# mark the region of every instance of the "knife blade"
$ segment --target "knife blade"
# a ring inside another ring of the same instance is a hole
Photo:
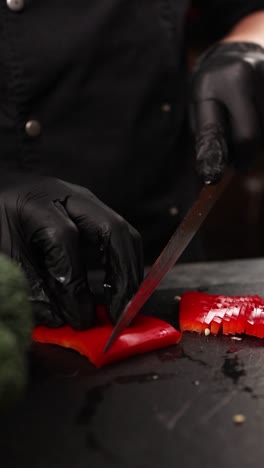
[[[198,197],[160,255],[155,262],[137,292],[127,305],[120,317],[103,351],[107,352],[113,343],[118,337],[125,327],[129,325],[145,303],[156,289],[162,280],[180,257],[200,227],[215,203],[221,195],[233,176],[232,170],[229,170],[220,182],[214,185],[205,185],[201,190]]]

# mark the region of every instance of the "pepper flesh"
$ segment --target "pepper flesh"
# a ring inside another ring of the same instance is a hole
[[[232,335],[244,333],[261,338],[264,338],[264,299],[259,296],[220,296],[197,292],[187,292],[182,295],[180,306],[180,327],[181,331],[193,331],[201,333],[208,327],[213,335],[217,335],[222,330],[223,334]]]
[[[53,329],[43,326],[39,326],[34,329],[32,337],[33,341],[58,345],[63,347],[72,349],[87,357],[95,366],[99,368],[116,361],[122,360],[134,355],[177,344],[181,340],[182,334],[167,323],[159,319],[148,316],[139,315],[127,329],[126,328],[107,353],[103,354],[103,349],[111,334],[113,327],[108,318],[105,307],[102,306],[98,308],[98,319],[99,325],[95,328],[84,331],[76,331],[69,326]]]

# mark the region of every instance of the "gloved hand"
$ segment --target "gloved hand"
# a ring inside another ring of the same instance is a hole
[[[111,285],[110,317],[115,322],[126,303],[136,291],[143,277],[143,260],[141,238],[137,231],[122,218],[99,200],[87,189],[53,178],[19,174],[5,174],[1,171],[0,188],[0,250],[22,265],[31,286],[36,322],[51,326],[57,326],[67,323],[77,329],[87,328],[93,325],[95,320],[95,309],[94,298],[87,282],[87,269],[89,269],[89,260],[83,255],[83,246],[90,245],[100,252],[105,269],[105,282]]]
[[[241,169],[246,169],[262,150],[262,137],[264,118],[264,49],[256,44],[236,42],[232,43],[221,43],[208,50],[201,58],[192,76],[191,89],[191,118],[196,140],[197,171],[204,181],[215,182],[220,179],[228,162]]]

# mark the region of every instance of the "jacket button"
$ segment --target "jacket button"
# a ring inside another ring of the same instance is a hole
[[[171,208],[170,206],[169,212],[170,216],[177,216],[179,212],[178,208],[174,206],[172,206]]]
[[[25,130],[28,136],[31,137],[36,137],[40,135],[41,131],[41,125],[39,121],[35,120],[31,120],[27,122],[25,126]]]
[[[171,112],[171,104],[167,102],[166,102],[162,104],[161,108],[162,112],[167,113]]]
[[[23,10],[23,9],[25,5],[25,0],[6,0],[6,3],[9,9],[16,12]]]

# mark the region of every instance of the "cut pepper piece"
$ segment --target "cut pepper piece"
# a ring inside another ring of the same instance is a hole
[[[208,327],[209,323],[208,317],[214,301],[216,297],[208,295],[205,298],[203,293],[197,292],[190,293],[184,293],[181,298],[180,306],[180,321],[181,331],[194,331],[198,333],[202,333]],[[181,314],[182,309],[184,310],[184,314]]]
[[[264,338],[264,306],[259,306],[261,309],[261,311],[258,318],[255,321],[255,325],[254,336],[258,337],[259,338]]]
[[[224,318],[223,316],[222,325],[222,330],[224,335],[228,335],[229,334],[230,324],[231,316],[227,313],[226,312]]]
[[[200,333],[206,328],[210,328],[213,334],[217,336],[222,326],[223,334],[247,333],[247,334],[263,338],[264,336],[264,299],[258,296],[222,296],[210,295],[203,293],[189,292],[183,294],[180,304],[180,330],[197,331]]]
[[[239,315],[242,306],[240,303],[232,308],[232,314],[230,319],[229,332],[230,334],[235,335],[237,332],[237,323]]]
[[[260,327],[259,319],[261,315],[262,311],[262,309],[258,303],[256,306],[251,305],[251,312],[249,316],[248,317],[246,325],[246,334],[253,336],[256,336],[256,334],[258,330]]]
[[[254,321],[253,336],[255,336],[259,338],[264,338],[264,303],[260,303],[262,302],[260,300],[259,302],[255,304],[254,315]]]
[[[236,333],[241,334],[245,333],[246,326],[247,320],[248,312],[250,308],[251,307],[249,303],[244,302],[241,306],[240,309],[239,314],[237,318],[236,331]]]
[[[212,334],[217,336],[222,326],[222,318],[217,316],[214,318],[211,323],[210,329]]]
[[[113,362],[122,360],[134,355],[177,344],[183,335],[175,329],[169,324],[159,319],[141,315],[137,316],[129,328],[125,329],[107,353],[103,353],[104,347],[113,329],[113,325],[110,323],[105,310],[101,307],[98,312],[99,326],[85,331],[75,331],[69,326],[53,329],[43,326],[36,327],[33,331],[33,341],[44,343],[53,344],[72,349],[87,357],[95,366],[99,368]]]

